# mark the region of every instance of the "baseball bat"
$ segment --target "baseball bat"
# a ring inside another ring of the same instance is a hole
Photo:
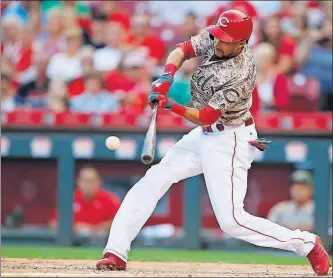
[[[153,162],[154,158],[156,141],[156,123],[158,111],[157,102],[153,107],[152,116],[150,124],[146,134],[142,151],[141,157],[141,161],[145,164],[150,164]]]

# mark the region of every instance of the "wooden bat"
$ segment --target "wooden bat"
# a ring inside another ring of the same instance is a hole
[[[147,132],[145,138],[142,152],[141,157],[141,161],[145,164],[150,164],[153,162],[154,158],[156,141],[156,123],[158,111],[157,102],[153,107],[152,116],[150,124]]]

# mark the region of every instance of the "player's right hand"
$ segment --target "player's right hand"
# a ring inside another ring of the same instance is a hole
[[[173,103],[173,101],[164,95],[160,94],[156,92],[152,92],[148,97],[148,103],[151,108],[153,108],[154,104],[158,103],[157,104],[157,105],[159,108],[170,109]]]
[[[152,84],[151,92],[155,92],[160,94],[163,95],[167,95],[171,86],[173,82],[173,78],[171,74],[167,72],[165,73],[164,73],[156,80],[155,80]]]

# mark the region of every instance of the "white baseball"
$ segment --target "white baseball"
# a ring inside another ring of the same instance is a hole
[[[121,142],[119,138],[115,136],[110,136],[106,139],[105,143],[108,149],[113,150],[115,150],[120,146]]]

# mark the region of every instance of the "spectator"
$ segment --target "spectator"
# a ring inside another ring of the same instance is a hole
[[[197,21],[198,20],[197,15],[193,12],[188,12],[185,17],[181,30],[182,30],[182,36],[179,41],[180,42],[187,40],[193,36],[197,35],[199,33],[199,29]]]
[[[35,47],[36,52],[42,52],[47,55],[50,56],[57,53],[65,50],[66,46],[66,42],[63,35],[64,28],[63,15],[61,11],[57,9],[53,9],[47,13],[46,28],[46,32],[42,33],[36,40],[34,44],[34,49]]]
[[[314,228],[314,203],[312,199],[312,178],[311,174],[307,171],[303,170],[298,170],[293,173],[291,178],[292,182],[290,189],[291,200],[279,203],[273,207],[270,211],[268,215],[269,220],[278,224],[286,227],[293,230],[298,229],[307,231],[312,232]]]
[[[94,48],[88,45],[84,45],[86,46],[82,47],[79,54],[81,67],[83,76],[85,76],[95,70],[94,58],[94,54],[95,52]]]
[[[64,10],[63,9],[63,5],[62,1],[58,0],[43,0],[41,4],[41,11],[43,15],[47,15],[51,12],[55,10],[60,11]]]
[[[185,61],[175,76],[175,79],[169,91],[168,96],[169,97],[179,104],[187,106],[191,101],[191,96],[190,85],[191,77],[193,73],[196,69],[198,64],[198,60],[196,59],[191,59]]]
[[[126,35],[120,25],[116,23],[108,23],[106,30],[107,45],[103,48],[97,49],[94,56],[94,61],[96,70],[101,71],[107,71],[111,70],[115,68],[119,65],[121,59],[122,53],[122,49],[124,45],[125,39],[125,35]]]
[[[56,0],[43,0],[41,6],[41,10],[43,14],[46,14],[53,10],[58,9],[56,10],[62,11],[67,10],[74,11],[77,16],[83,17],[90,16],[90,12],[89,7],[86,2],[88,1],[76,1],[68,0],[64,1]]]
[[[9,74],[3,73],[1,75],[1,111],[8,112],[10,112],[14,110],[16,106],[15,95],[16,97],[16,90],[13,84],[12,78]]]
[[[3,19],[6,20],[6,17],[14,15],[18,17],[22,23],[27,23],[29,15],[27,9],[27,5],[29,5],[28,1],[11,1],[11,2],[7,7],[3,14]]]
[[[45,98],[47,94],[49,84],[49,80],[46,75],[46,70],[49,59],[48,57],[42,54],[34,54],[34,65],[37,71],[36,76],[33,80],[26,84],[22,86],[18,89],[18,97],[20,101],[20,104],[32,107],[36,107],[36,108],[45,106]]]
[[[47,68],[47,74],[48,78],[52,79],[59,78],[64,80],[67,82],[72,80],[82,75],[82,71],[80,63],[79,55],[78,55],[82,42],[82,33],[81,29],[77,27],[73,27],[65,31],[66,45],[66,52],[60,52],[52,56]]]
[[[110,92],[116,93],[122,104],[124,110],[129,111],[134,111],[138,113],[142,112],[147,103],[147,96],[151,86],[151,75],[149,69],[148,54],[147,49],[142,47],[135,50],[129,51],[125,54],[120,66],[122,70],[117,70],[111,71],[105,76],[106,87]]]
[[[271,2],[263,1],[251,1],[251,2],[257,11],[258,13],[259,18],[270,16],[278,13],[281,9],[281,2],[283,1],[269,1]]]
[[[292,39],[292,38],[283,34],[280,23],[280,18],[277,16],[271,16],[264,19],[262,24],[263,28],[262,33],[262,38],[263,42],[267,42],[271,44],[275,47],[277,53],[275,61],[278,71],[285,74],[291,73],[294,69],[294,62],[295,44]]]
[[[253,105],[252,110],[253,112],[259,110],[267,111],[274,110],[284,110],[288,107],[289,101],[289,91],[286,78],[283,73],[279,72],[279,68],[274,63],[276,56],[276,50],[271,44],[267,43],[261,43],[255,48],[254,53],[255,58],[257,65],[257,83],[255,88],[253,92]]]
[[[18,16],[14,15],[9,15],[5,18],[4,18],[2,22],[3,26],[3,41],[1,45],[1,51],[4,57],[5,57],[9,60],[6,60],[13,65],[15,64],[16,55],[18,51],[19,52],[21,45],[21,38],[23,27],[23,23]]]
[[[15,58],[12,60],[13,62],[15,72],[14,77],[15,81],[20,85],[26,84],[36,78],[36,69],[33,63],[33,56],[34,52],[32,43],[33,43],[34,34],[32,28],[29,26],[23,26],[22,30],[19,47],[16,49]]]
[[[6,73],[10,75],[14,75],[15,71],[14,67],[9,58],[5,56],[2,56],[1,65],[1,70]]]
[[[98,72],[94,72],[87,75],[85,82],[85,90],[82,94],[78,96],[73,98],[70,102],[70,109],[73,111],[87,113],[108,113],[116,112],[119,107],[118,101],[114,95],[105,90],[102,74]]]
[[[79,1],[68,0],[64,1],[61,1],[63,6],[64,11],[68,10],[72,12],[74,12],[75,16],[80,17],[87,17],[91,16],[89,7],[86,1]]]
[[[9,2],[3,2],[3,0],[0,4],[1,9],[1,13],[2,15],[11,3]]]
[[[94,13],[93,15],[91,27],[91,34],[87,33],[85,39],[85,43],[90,45],[94,47],[96,49],[98,49],[106,47],[107,39],[108,18],[105,14],[101,13]]]
[[[298,47],[296,59],[301,72],[307,76],[311,76],[317,78],[320,82],[320,105],[323,110],[332,111],[332,96],[333,92],[332,79],[332,22],[326,19],[321,29],[310,32],[311,36],[307,36],[302,39]]]
[[[91,167],[85,167],[80,170],[77,180],[77,188],[74,192],[74,203],[73,207],[74,219],[74,231],[77,233],[107,233],[109,229],[114,217],[120,206],[120,200],[116,195],[101,188],[101,178],[96,169]],[[58,223],[58,216],[56,211],[54,211],[48,226],[52,229],[57,229]]]
[[[64,30],[67,30],[74,27],[78,27],[81,28],[81,26],[79,24],[74,10],[68,9],[67,9],[63,11],[63,22]]]
[[[46,100],[45,107],[54,112],[61,112],[67,109],[67,105],[68,93],[67,85],[64,80],[60,79],[54,79],[50,81],[49,86],[48,92],[46,96]]]
[[[42,28],[43,24],[41,24],[41,17],[40,6],[40,2],[36,1],[24,1],[29,3],[31,5],[29,13],[29,17],[28,26],[30,26],[32,30],[34,38],[38,37],[38,35],[42,32]]]
[[[120,24],[121,28],[125,31],[127,31],[130,27],[130,17],[121,8],[118,2],[116,1],[100,1],[98,10],[106,14],[109,22],[112,22]]]
[[[146,47],[149,51],[150,58],[154,61],[156,65],[162,63],[165,55],[165,45],[163,40],[159,37],[153,34],[152,33],[149,21],[149,17],[145,15],[136,15],[132,17],[131,28],[131,34],[129,38],[129,43],[135,46],[139,46]]]
[[[95,70],[94,61],[94,49],[91,45],[86,45],[81,48],[79,55],[81,68],[82,70],[82,76],[79,77],[69,82],[68,86],[69,98],[79,95],[83,92],[85,88],[84,83],[85,76],[86,76]]]
[[[18,20],[25,25],[32,26],[32,30],[36,31],[35,35],[40,29],[40,22],[39,18],[40,12],[39,13],[40,8],[40,4],[39,1],[6,1],[10,3],[4,12],[2,17],[4,22],[7,19],[5,18],[13,16],[18,17]]]
[[[252,20],[256,20],[258,18],[259,14],[254,4],[250,2],[253,2],[251,1],[230,1],[230,8],[233,9],[238,10],[244,13],[249,16]]]
[[[286,34],[291,36],[295,39],[298,35],[299,37],[302,27],[302,22],[304,16],[306,21],[307,19],[307,9],[306,11],[307,2],[305,1],[281,1],[281,7],[280,11],[276,13],[276,16],[279,16],[280,20],[280,24],[282,31]]]

